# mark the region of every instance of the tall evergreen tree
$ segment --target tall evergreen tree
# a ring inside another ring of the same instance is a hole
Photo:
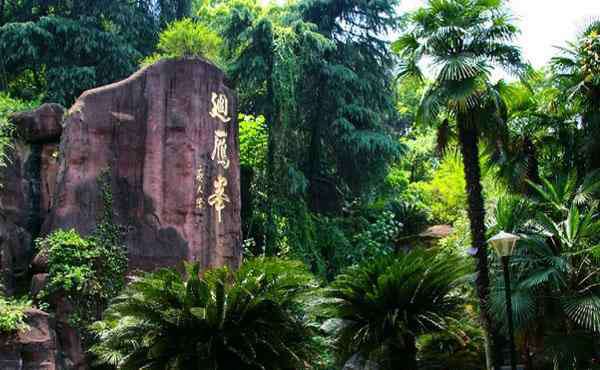
[[[394,1],[379,1],[375,7],[362,1],[344,3],[305,1],[293,6],[262,8],[252,1],[222,4],[212,24],[221,31],[224,42],[224,58],[228,73],[239,92],[241,111],[265,116],[268,130],[268,146],[265,172],[266,186],[266,245],[274,249],[277,213],[293,220],[307,216],[306,204],[312,211],[335,213],[340,211],[343,198],[355,198],[367,194],[383,179],[388,161],[400,151],[398,145],[386,131],[386,125],[395,124],[396,114],[393,98],[393,77],[390,73],[393,59],[386,42],[379,37],[398,23],[394,15]],[[287,199],[305,200],[289,205]],[[307,223],[290,221],[296,227]],[[305,235],[306,231],[298,231],[297,235]]]
[[[7,89],[15,95],[27,98],[42,95],[45,100],[69,105],[84,90],[123,78],[135,70],[141,58],[153,51],[162,20],[166,22],[177,17],[165,12],[153,0],[131,1],[108,0],[67,2],[58,0],[23,0],[7,3],[4,7],[0,35],[0,89]],[[175,1],[176,6],[183,1]]]

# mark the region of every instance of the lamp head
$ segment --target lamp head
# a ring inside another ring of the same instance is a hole
[[[516,235],[502,231],[490,238],[488,241],[492,246],[498,255],[498,256],[503,257],[511,256],[514,252],[516,241],[520,239],[520,237]]]

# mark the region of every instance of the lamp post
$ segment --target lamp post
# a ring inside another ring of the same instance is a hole
[[[488,240],[501,260],[503,267],[505,286],[506,309],[508,324],[511,367],[512,370],[516,370],[517,363],[514,339],[514,335],[511,294],[509,268],[509,260],[511,255],[513,254],[516,242],[519,238],[519,236],[502,231]]]

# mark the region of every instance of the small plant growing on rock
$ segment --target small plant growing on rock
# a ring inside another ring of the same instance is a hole
[[[199,57],[204,58],[216,63],[218,60],[219,48],[222,42],[218,34],[210,29],[205,25],[188,19],[172,22],[160,35],[157,47],[159,52],[150,56],[142,61],[143,66],[149,65],[161,59],[168,58],[195,58]]]
[[[22,330],[26,330],[28,327],[25,322],[26,310],[31,307],[31,302],[26,300],[15,300],[7,298],[0,294],[0,333],[7,333]]]

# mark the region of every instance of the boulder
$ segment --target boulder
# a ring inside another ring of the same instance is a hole
[[[199,59],[162,60],[139,71],[125,80],[84,92],[67,114],[60,144],[59,166],[51,211],[45,220],[42,232],[46,234],[58,228],[74,228],[84,235],[92,233],[104,213],[107,198],[111,198],[113,222],[124,228],[130,270],[149,270],[162,266],[180,265],[183,260],[199,260],[204,267],[227,265],[237,267],[241,258],[239,151],[235,93],[226,86],[223,73],[211,64]]]
[[[64,110],[59,104],[45,104],[33,111],[15,114],[10,119],[15,126],[17,134],[8,152],[8,166],[0,169],[0,180],[2,187],[0,194],[0,264],[1,278],[9,294],[14,290],[16,277],[26,277],[33,252],[33,241],[39,235],[41,224],[51,205],[58,165],[57,157],[59,140],[62,130],[61,124]]]
[[[61,136],[62,128],[62,117],[65,109],[59,104],[43,104],[38,108],[28,112],[17,113],[11,117],[11,121],[16,125],[18,134],[25,142],[32,143],[40,143],[57,142]]]
[[[57,368],[56,363],[56,345],[54,332],[49,324],[49,318],[47,313],[37,309],[30,309],[26,311],[26,321],[28,329],[20,332],[0,334],[0,368],[4,370],[54,370]]]
[[[360,354],[354,354],[343,366],[342,370],[380,370],[379,366],[374,362],[370,360],[366,359]]]
[[[45,287],[48,280],[48,273],[38,273],[34,275],[33,275],[30,288],[30,296],[35,299],[37,296],[42,290]]]

